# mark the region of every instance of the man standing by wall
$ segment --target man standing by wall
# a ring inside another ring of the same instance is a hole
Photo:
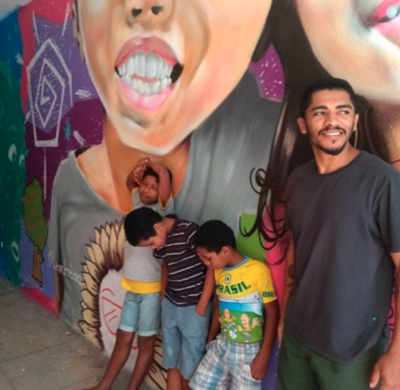
[[[283,338],[281,348],[278,390],[366,390],[370,388],[385,390],[399,390],[400,383],[400,277],[396,282],[396,320],[392,343],[388,350],[390,335],[387,325],[395,274],[400,271],[400,173],[376,157],[352,147],[350,140],[356,133],[358,119],[356,98],[352,87],[344,80],[329,78],[314,83],[307,88],[301,101],[301,113],[298,123],[301,133],[309,135],[315,159],[295,170],[289,179],[286,191],[287,207],[286,224],[292,235],[287,257],[286,277],[280,333]]]

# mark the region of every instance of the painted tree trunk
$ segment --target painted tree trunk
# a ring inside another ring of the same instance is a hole
[[[34,249],[33,260],[33,272],[32,274],[33,278],[41,284],[43,284],[42,266],[41,268],[41,266],[44,260],[42,251],[37,247],[35,245]]]

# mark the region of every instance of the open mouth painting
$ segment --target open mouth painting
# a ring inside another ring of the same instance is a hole
[[[168,44],[159,38],[153,37],[151,38],[134,38],[127,41],[122,48],[117,58],[115,70],[120,79],[120,85],[126,97],[130,102],[134,106],[144,110],[153,111],[159,109],[171,94],[183,71],[183,66],[178,62],[176,54]]]

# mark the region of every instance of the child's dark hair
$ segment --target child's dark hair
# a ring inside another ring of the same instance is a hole
[[[148,239],[155,236],[156,232],[154,228],[154,224],[162,221],[162,216],[150,208],[144,207],[140,208],[132,211],[125,217],[124,224],[124,228],[127,241],[133,246],[138,246],[140,242]]]
[[[151,176],[155,177],[155,178],[158,184],[159,182],[159,176],[151,167],[147,166],[143,174],[143,179],[147,176]],[[170,182],[172,183],[172,172],[167,168],[168,173],[170,178]]]
[[[236,249],[236,241],[235,236],[232,229],[227,225],[223,222],[219,220],[211,220],[206,222],[201,226],[197,232],[194,237],[194,243],[195,247],[201,247],[205,249],[210,252],[214,252],[218,254],[224,246],[229,246]]]

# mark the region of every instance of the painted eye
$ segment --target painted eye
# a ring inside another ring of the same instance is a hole
[[[25,156],[23,155],[21,155],[19,159],[19,165],[22,167],[24,165],[25,161]]]
[[[17,148],[15,144],[11,144],[8,151],[8,159],[9,159],[11,163],[15,163],[17,156]]]

